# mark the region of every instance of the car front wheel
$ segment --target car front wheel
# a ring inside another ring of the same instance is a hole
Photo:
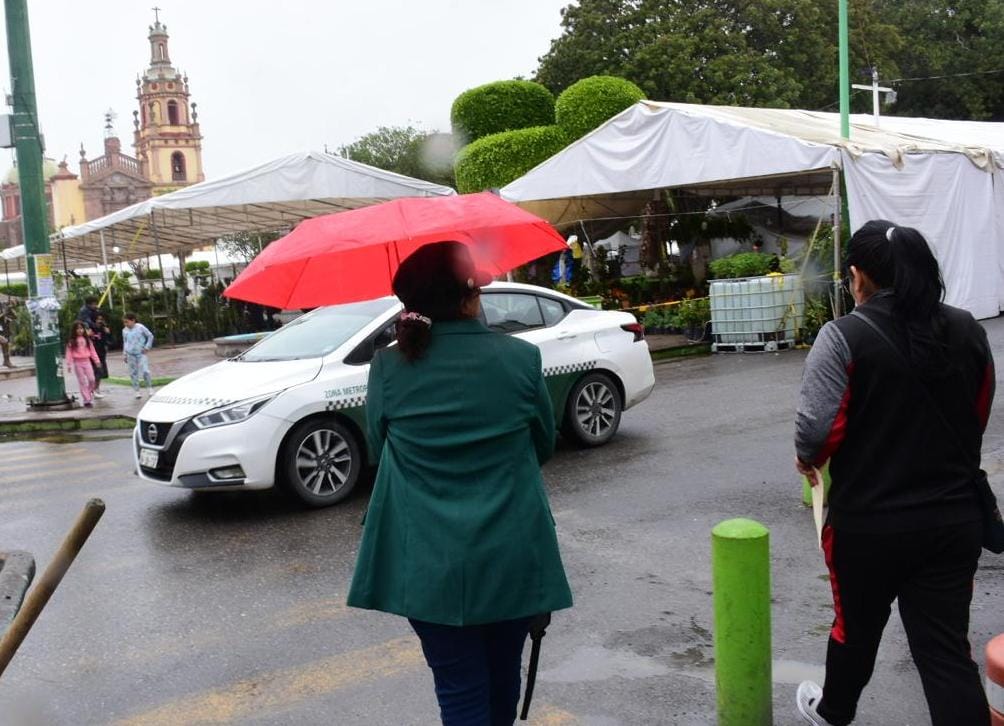
[[[563,433],[582,446],[593,447],[605,444],[613,437],[619,426],[623,405],[618,388],[608,376],[600,373],[590,373],[581,378],[573,388],[567,401],[563,427]]]
[[[349,495],[357,482],[362,466],[360,447],[353,433],[341,422],[330,419],[303,421],[295,427],[287,439],[283,452],[284,479],[287,489],[307,506],[318,508],[332,505],[341,501]]]

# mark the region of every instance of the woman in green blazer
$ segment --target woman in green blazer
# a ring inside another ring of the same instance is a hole
[[[489,331],[479,320],[480,286],[488,280],[476,271],[466,247],[454,241],[423,246],[402,263],[394,279],[394,291],[406,307],[398,326],[398,344],[377,353],[370,368],[367,413],[370,441],[379,449],[379,465],[347,604],[406,616],[416,631],[434,676],[443,724],[450,726],[513,724],[519,695],[521,655],[531,616],[572,606],[572,598],[562,565],[540,467],[553,453],[555,435],[553,411],[543,378],[539,350],[530,343]]]

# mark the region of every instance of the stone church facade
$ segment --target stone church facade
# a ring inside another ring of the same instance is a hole
[[[188,77],[179,73],[170,62],[168,29],[160,20],[158,11],[154,23],[149,27],[150,61],[148,68],[136,81],[138,109],[133,112],[135,157],[123,152],[121,142],[114,128],[114,113],[106,113],[103,155],[89,160],[82,144],[79,153],[79,174],[73,174],[65,160],[58,164],[46,158],[43,169],[51,230],[93,220],[146,199],[205,180],[202,162],[202,137],[195,103],[191,102]],[[0,205],[4,214],[0,226],[0,248],[23,244],[20,211],[20,193],[16,166],[4,178],[0,186]]]

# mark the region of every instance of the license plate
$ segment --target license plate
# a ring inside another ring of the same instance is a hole
[[[143,448],[139,449],[139,464],[144,467],[149,468],[157,468],[159,457],[159,453],[154,450]]]

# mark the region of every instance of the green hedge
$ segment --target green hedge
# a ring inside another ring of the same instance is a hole
[[[555,116],[557,124],[564,128],[570,139],[576,139],[590,132],[607,120],[645,97],[645,93],[635,84],[624,79],[611,76],[593,76],[581,80],[570,86],[561,93],[555,105]]]
[[[791,260],[784,258],[779,258],[775,255],[757,252],[742,252],[710,262],[709,267],[713,279],[730,279],[762,276],[774,271],[787,274],[795,271],[795,265]],[[776,266],[776,270],[771,269]]]
[[[511,80],[491,83],[470,89],[459,95],[454,101],[451,112],[451,122],[454,134],[467,143],[501,132],[553,124],[555,119],[555,101],[550,91],[538,83],[521,80]]]
[[[455,165],[457,188],[460,193],[476,192],[503,186],[523,175],[533,167],[552,156],[566,146],[568,140],[561,128],[553,125],[521,129],[495,134],[480,139],[463,148],[457,158]]]
[[[762,276],[769,272],[772,256],[763,253],[753,252],[738,253],[710,262],[709,266],[713,279],[727,279]]]
[[[24,298],[28,297],[28,287],[27,283],[12,283],[9,285],[4,285],[0,286],[0,294],[10,295],[12,296]]]

